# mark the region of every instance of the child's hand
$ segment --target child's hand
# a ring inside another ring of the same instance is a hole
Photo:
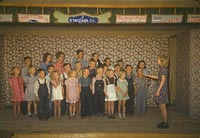
[[[40,101],[39,97],[37,95],[36,100],[39,101]]]

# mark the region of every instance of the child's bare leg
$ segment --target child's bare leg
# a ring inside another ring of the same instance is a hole
[[[74,103],[73,106],[73,117],[75,115],[76,111],[76,103]]]
[[[111,115],[110,102],[109,100],[107,103],[107,107],[108,115]]]
[[[61,115],[61,100],[58,100],[57,102],[58,112],[58,116],[60,119]]]
[[[71,117],[73,113],[72,112],[72,103],[69,103],[69,109],[70,115]]]
[[[56,118],[57,114],[57,101],[55,99],[54,104],[54,115]]]
[[[122,102],[122,108],[124,115],[126,111],[126,107],[125,104],[126,106],[126,101],[124,99]]]
[[[111,113],[113,116],[114,112],[114,101],[111,101]]]
[[[161,104],[162,112],[161,110],[162,114],[163,120],[165,123],[168,122],[168,121],[167,111],[166,104]]]
[[[16,118],[17,114],[17,102],[14,102],[13,108],[14,112],[14,115]]]
[[[121,105],[122,101],[118,101],[118,112],[120,115],[121,111]]]
[[[17,102],[17,109],[18,107],[17,115],[19,116],[21,111],[21,107],[20,102]]]
[[[37,114],[37,102],[35,101],[33,102],[34,106],[34,114]]]
[[[32,114],[31,113],[31,107],[32,101],[28,101],[27,112],[28,110],[28,115]]]

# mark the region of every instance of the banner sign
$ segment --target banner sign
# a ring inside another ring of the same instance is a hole
[[[196,15],[189,14],[187,19],[187,23],[200,23],[200,14]]]
[[[20,22],[35,23],[49,23],[50,21],[50,16],[48,15],[34,14],[18,14],[18,21]]]
[[[110,23],[109,19],[111,16],[111,12],[107,12],[103,14],[99,15],[91,15],[84,12],[83,12],[79,14],[74,15],[70,15],[64,14],[58,11],[55,11],[53,15],[54,15],[54,17],[58,20],[55,22],[60,23],[68,23],[83,24],[90,24],[105,23]]]
[[[181,23],[183,19],[183,15],[152,15],[152,23]]]
[[[146,23],[147,21],[147,15],[116,15],[116,23],[131,23],[129,24],[134,23]]]
[[[0,14],[0,22],[13,22],[13,14]]]

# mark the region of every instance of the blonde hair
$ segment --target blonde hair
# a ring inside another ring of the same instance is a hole
[[[70,72],[69,70],[68,77],[71,78],[72,78],[73,72],[77,72],[75,70],[71,70]]]
[[[60,78],[60,73],[56,70],[52,72],[51,79],[54,80],[55,79],[54,75],[56,72],[59,76],[59,80]]]
[[[161,67],[168,67],[168,57],[166,56],[161,55],[160,57],[159,55],[160,63],[161,63]]]
[[[11,71],[11,75],[15,75],[15,69],[19,69],[20,71],[20,68],[18,67],[12,67]]]
[[[120,70],[119,78],[121,78],[122,74],[125,74],[126,77],[126,72],[122,70],[121,72]]]

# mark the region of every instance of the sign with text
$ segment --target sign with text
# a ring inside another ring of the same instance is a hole
[[[34,23],[49,23],[50,21],[50,16],[49,15],[35,14],[18,14],[18,20],[19,22]]]
[[[189,14],[187,19],[187,23],[200,23],[200,14],[196,15]]]
[[[126,24],[126,23],[128,24],[131,23],[129,24],[134,23],[132,24],[137,23],[146,23],[147,21],[147,15],[116,15],[116,23],[120,23],[124,24],[122,23]]]
[[[58,11],[55,11],[53,15],[54,15],[54,17],[58,20],[55,22],[60,23],[68,23],[83,24],[90,24],[105,23],[110,23],[109,19],[111,16],[111,12],[107,12],[103,14],[99,15],[91,15],[84,12],[82,12],[79,14],[74,15],[70,15],[64,14]]]
[[[152,23],[181,23],[183,19],[183,15],[152,15]]]
[[[13,22],[13,14],[0,14],[0,22]]]

